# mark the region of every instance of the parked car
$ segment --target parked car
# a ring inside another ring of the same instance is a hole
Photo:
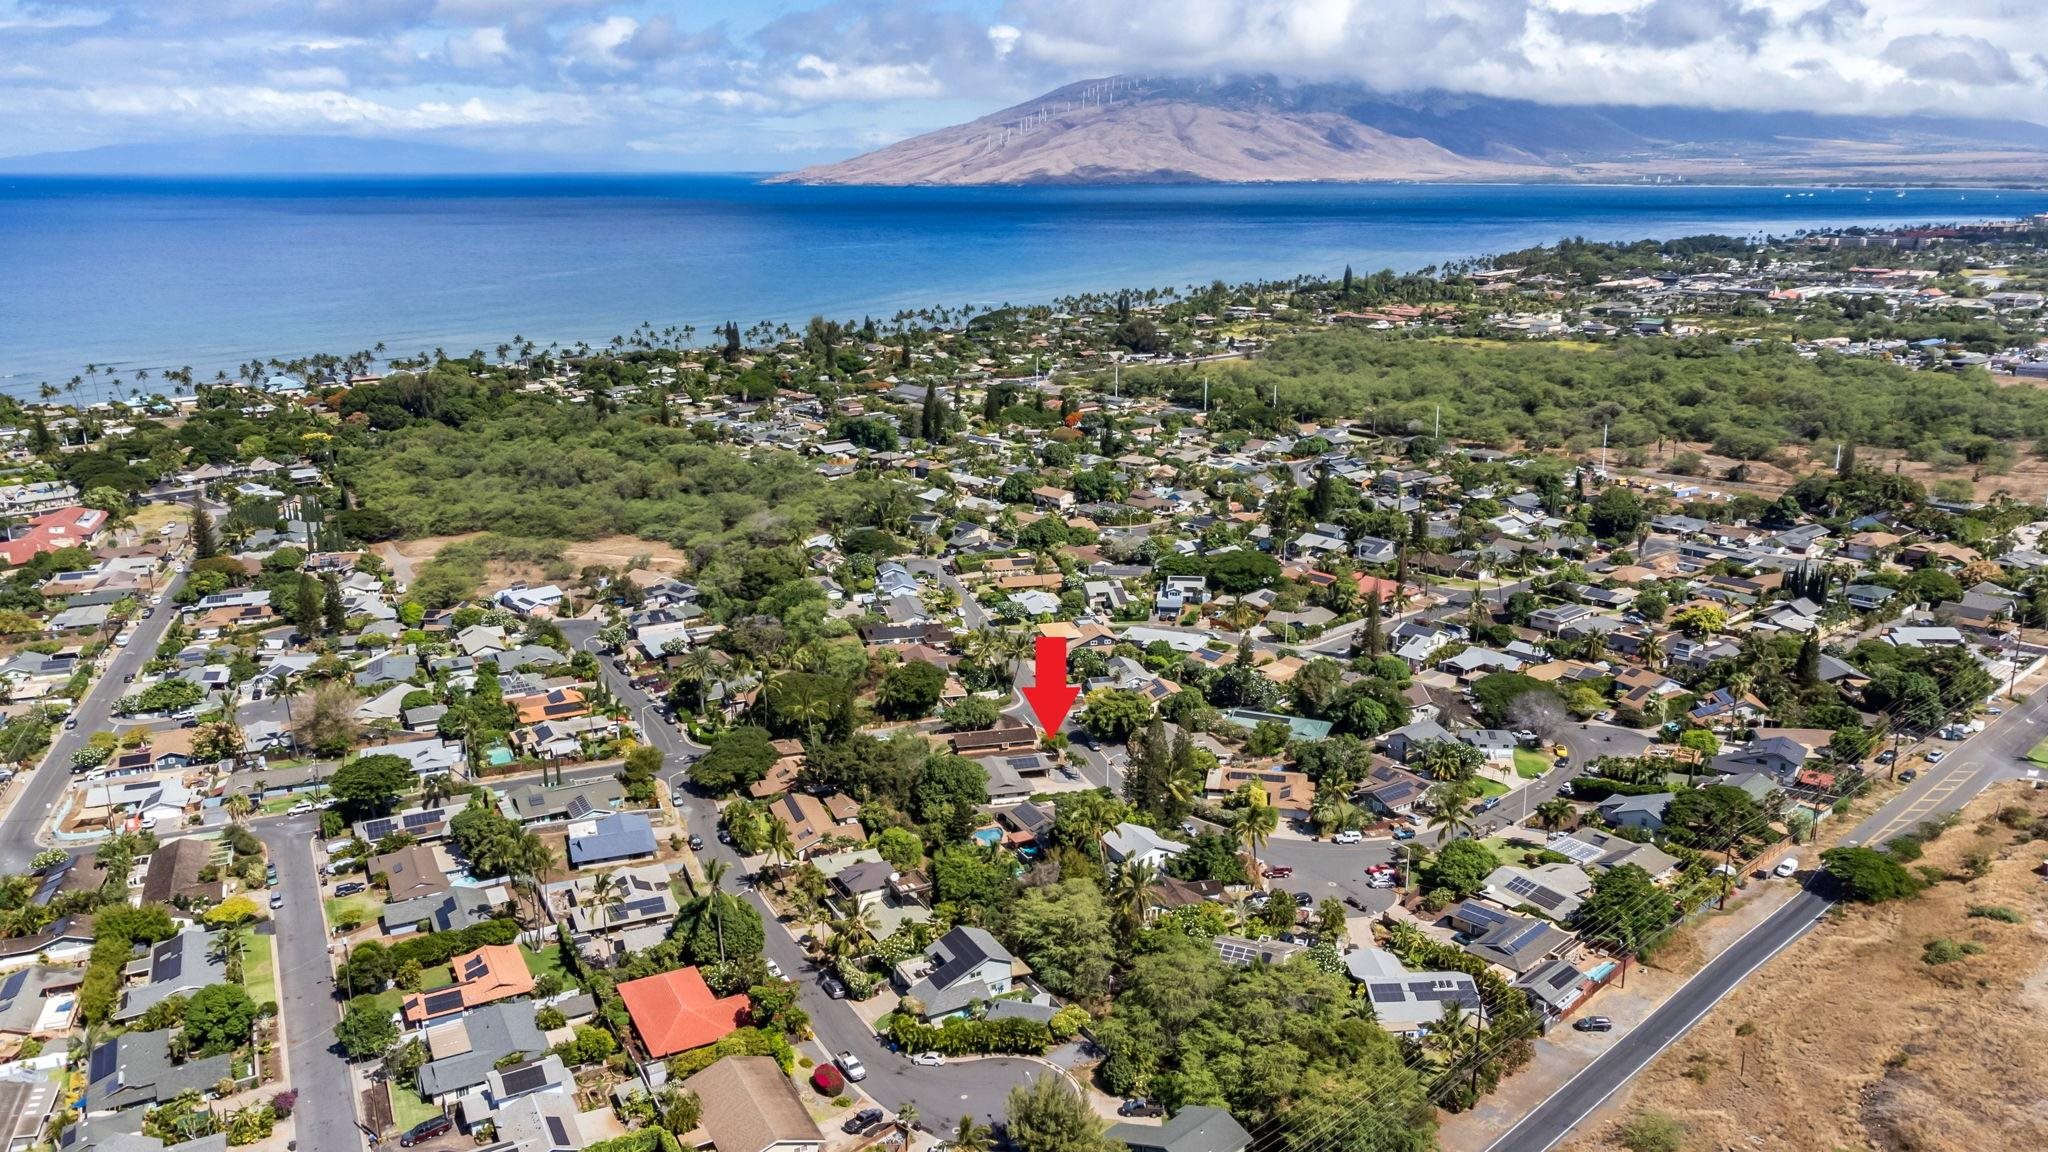
[[[835,975],[827,974],[821,980],[821,986],[829,998],[836,999],[844,999],[847,995],[847,988]]]
[[[295,816],[309,813],[315,810],[315,806],[310,802],[301,802],[293,805],[287,809],[287,815]]]
[[[1779,878],[1789,878],[1797,872],[1799,867],[1799,860],[1795,857],[1788,857],[1780,862],[1773,870],[1773,875]]]
[[[284,896],[280,893],[270,895],[269,902],[269,907],[273,910],[281,909],[284,904]]]
[[[1906,769],[1898,774],[1898,780],[1903,783],[1910,783],[1917,779],[1918,773],[1916,769]]]
[[[1483,798],[1474,808],[1474,812],[1488,812],[1499,806],[1502,798],[1497,794]]]
[[[1293,901],[1298,908],[1307,908],[1312,906],[1314,902],[1313,896],[1307,891],[1297,892],[1292,894]]]
[[[1928,751],[1925,757],[1926,761],[1931,764],[1940,762],[1946,757],[1946,751],[1942,749],[1937,748]]]
[[[366,885],[361,882],[350,881],[342,883],[336,886],[334,893],[337,897],[344,897],[361,893],[366,890]]]
[[[769,975],[773,978],[778,980],[783,978],[783,972],[778,962],[771,958],[764,958],[764,966]]]
[[[1573,1027],[1576,1031],[1587,1032],[1608,1032],[1612,1030],[1613,1026],[1611,1019],[1603,1016],[1588,1016],[1574,1022]]]
[[[860,1110],[845,1121],[842,1126],[842,1131],[849,1134],[863,1134],[884,1120],[886,1113],[879,1107],[869,1107]]]
[[[1270,879],[1283,879],[1290,878],[1293,874],[1294,870],[1292,866],[1280,865],[1268,865],[1265,870],[1265,876]]]
[[[1890,765],[1896,758],[1896,751],[1892,749],[1886,749],[1877,755],[1875,762],[1880,765]]]
[[[409,1147],[451,1132],[454,1126],[452,1118],[445,1113],[428,1119],[417,1124],[403,1134],[400,1139],[401,1146]]]
[[[74,715],[65,719],[63,727],[67,730],[76,730],[78,723],[77,719]]]
[[[1569,753],[1569,748],[1565,745],[1561,743],[1554,745],[1552,751],[1554,756],[1560,760],[1568,759]]]
[[[941,1053],[934,1051],[927,1051],[918,1053],[912,1057],[912,1063],[917,1066],[932,1067],[937,1067],[945,1065],[945,1058]]]
[[[693,833],[688,836],[689,847],[694,851],[701,851],[704,847],[704,842],[700,834]]]
[[[847,1080],[857,1082],[863,1080],[867,1074],[864,1064],[853,1054],[849,1051],[842,1051],[835,1057],[835,1062]]]
[[[1159,1117],[1164,1115],[1165,1108],[1141,1098],[1130,1098],[1120,1103],[1118,1110],[1119,1116],[1134,1117]]]
[[[1337,833],[1333,838],[1334,843],[1348,845],[1362,843],[1363,833],[1354,829],[1348,829]]]
[[[1413,828],[1407,827],[1401,827],[1394,831],[1392,838],[1397,841],[1413,840],[1417,834]]]

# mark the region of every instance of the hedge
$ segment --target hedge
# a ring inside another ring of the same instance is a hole
[[[517,922],[511,919],[495,919],[455,931],[411,935],[391,943],[387,949],[394,967],[411,960],[424,969],[448,962],[452,957],[486,945],[502,945],[514,943],[521,933]]]
[[[1640,784],[1595,777],[1580,777],[1571,781],[1572,797],[1576,799],[1599,802],[1616,795],[1627,796],[1651,795],[1671,790],[1665,784]]]
[[[934,1051],[949,1056],[988,1054],[1043,1054],[1051,1043],[1051,1032],[1043,1022],[1020,1018],[993,1020],[952,1019],[937,1027],[919,1023],[907,1013],[897,1012],[890,1018],[888,1037],[906,1052]]]
[[[649,1126],[627,1134],[588,1145],[583,1152],[682,1152],[681,1145],[673,1134],[657,1126]]]

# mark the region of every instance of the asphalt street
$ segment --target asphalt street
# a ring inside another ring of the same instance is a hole
[[[17,794],[0,827],[0,872],[26,872],[32,858],[45,846],[39,840],[71,778],[70,766],[72,754],[84,746],[94,732],[113,727],[111,711],[126,689],[125,677],[137,675],[152,658],[178,608],[174,598],[186,579],[182,570],[165,583],[161,597],[136,626],[129,645],[111,650],[112,654],[72,714],[76,726],[58,730],[47,754],[33,772],[15,784]]]
[[[254,822],[253,828],[266,845],[279,874],[275,891],[285,897],[285,906],[276,913],[275,923],[280,1005],[291,1084],[300,1093],[294,1116],[298,1152],[361,1152],[364,1146],[351,1093],[352,1081],[331,1033],[339,1018],[339,1003],[335,1000],[319,877],[313,851],[318,824],[317,813]]]
[[[805,1046],[814,1059],[825,1059],[849,1050],[867,1066],[868,1077],[856,1087],[892,1113],[906,1102],[915,1105],[924,1124],[938,1131],[970,1113],[983,1121],[1005,1114],[1008,1090],[1049,1071],[1044,1063],[1020,1058],[971,1059],[931,1069],[912,1066],[906,1054],[887,1051],[848,1002],[827,997],[818,983],[819,974],[788,930],[766,932],[766,954],[802,987],[801,1002],[811,1018],[816,1039]],[[657,704],[600,655],[605,685],[640,718],[649,739],[667,755],[664,777],[670,781],[673,801],[687,819],[689,829],[705,839],[700,860],[725,860],[730,866],[724,887],[746,897],[766,920],[773,919],[766,903],[754,889],[746,862],[730,847],[716,840],[717,813],[715,801],[687,788],[687,765],[708,750],[662,719]],[[585,619],[558,622],[573,644],[591,651],[598,625]]]
[[[1618,1035],[1608,1050],[1490,1146],[1487,1152],[1546,1152],[1688,1030],[1751,972],[1813,928],[1833,903],[1826,893],[1824,878],[1816,877],[1797,897],[1706,966],[1636,1028]],[[2039,693],[1992,722],[1984,732],[1963,743],[1940,764],[1923,767],[1920,776],[1852,830],[1843,843],[1879,845],[1929,819],[1962,807],[1996,780],[2025,775],[2021,757],[2048,734],[2048,693]]]

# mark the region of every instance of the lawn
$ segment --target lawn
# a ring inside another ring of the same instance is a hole
[[[546,973],[553,973],[561,980],[565,989],[578,986],[574,976],[565,969],[559,947],[551,944],[538,953],[522,942],[519,947],[531,975],[537,979]]]
[[[422,969],[420,973],[420,990],[427,991],[447,987],[454,982],[450,965],[439,965]]]
[[[1481,798],[1489,796],[1503,795],[1510,791],[1507,785],[1497,780],[1483,776],[1474,776],[1472,782],[1476,789],[1476,795]]]
[[[1553,761],[1539,751],[1521,748],[1514,750],[1514,761],[1517,775],[1525,779],[1536,779],[1542,776],[1551,768]]]
[[[395,1015],[401,1010],[405,994],[402,990],[392,988],[377,993],[357,996],[347,1002],[351,1005],[359,1002],[375,1006],[388,1015]]]
[[[242,986],[257,1005],[277,1004],[274,957],[274,939],[268,936],[251,936],[243,962],[243,975]]]
[[[2038,743],[2026,754],[2025,759],[2032,762],[2043,764],[2048,764],[2048,738]]]
[[[353,920],[357,925],[376,922],[384,904],[379,893],[366,892],[347,897],[330,897],[325,900],[326,917],[330,925],[338,925],[346,920]]]
[[[413,1089],[394,1083],[388,1083],[394,1125],[401,1133],[409,1130],[415,1125],[443,1113],[443,1109],[422,1099]]]

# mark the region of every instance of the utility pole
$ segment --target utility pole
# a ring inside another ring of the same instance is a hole
[[[1441,441],[1441,410],[1439,405],[1434,406],[1434,423],[1433,438]]]
[[[1209,379],[1205,376],[1203,380],[1203,410],[1205,414],[1209,411]]]
[[[1120,379],[1120,362],[1113,362],[1113,379],[1112,392],[1113,398],[1117,398]]]
[[[1608,423],[1603,423],[1603,430],[1600,471],[1603,478],[1608,474],[1608,451],[1609,427]]]

